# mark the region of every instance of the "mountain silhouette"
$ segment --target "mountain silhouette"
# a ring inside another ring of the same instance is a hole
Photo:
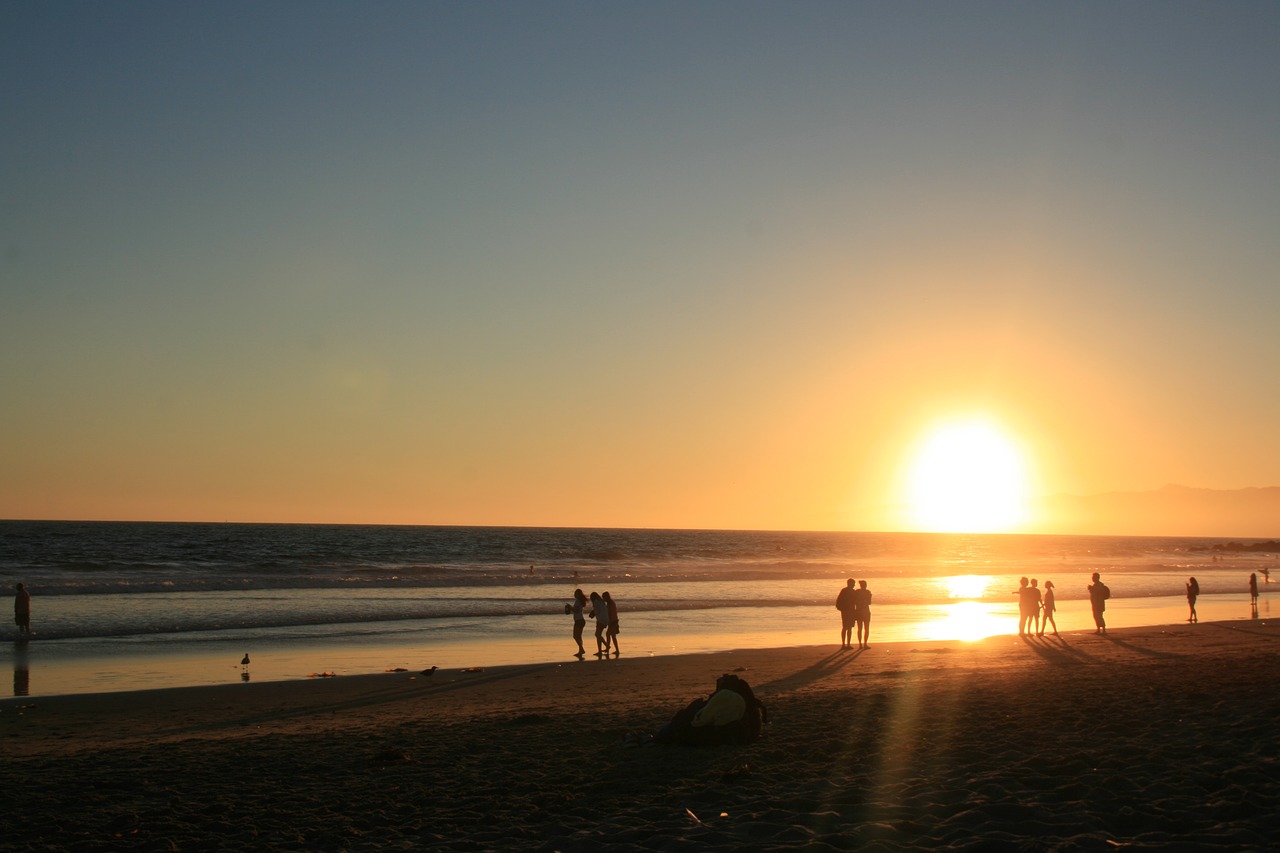
[[[1056,495],[1042,498],[1035,509],[1042,520],[1038,531],[1085,534],[1265,538],[1280,535],[1280,487],[1249,488],[1234,490],[1203,489],[1170,484],[1156,490],[1144,492],[1112,492],[1088,496]]]

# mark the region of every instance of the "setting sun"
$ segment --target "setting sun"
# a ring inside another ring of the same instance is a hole
[[[938,426],[924,438],[913,453],[907,477],[907,497],[911,523],[918,530],[941,532],[1010,532],[1026,521],[1028,514],[1028,489],[1026,464],[1018,443],[997,426],[981,420],[951,422]]]

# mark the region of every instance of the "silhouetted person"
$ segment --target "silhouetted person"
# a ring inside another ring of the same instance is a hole
[[[577,645],[576,657],[582,658],[585,654],[585,649],[582,642],[582,635],[586,623],[584,611],[587,600],[583,591],[579,588],[574,590],[574,600],[571,607],[573,618],[573,637]]]
[[[1056,609],[1056,604],[1054,588],[1054,583],[1050,580],[1046,580],[1043,601],[1043,618],[1039,635],[1043,637],[1045,630],[1051,623],[1053,626],[1053,632],[1054,636],[1060,636],[1056,624],[1056,620],[1054,616]]]
[[[1270,580],[1269,579],[1270,572],[1269,568],[1264,568],[1260,571],[1264,579],[1264,583],[1269,584]]]
[[[1256,606],[1258,599],[1258,585],[1256,573],[1251,573],[1250,577],[1249,586],[1251,604]],[[21,588],[21,584],[19,584],[19,588]]]
[[[1031,595],[1028,578],[1024,576],[1020,578],[1020,587],[1015,593],[1019,598],[1019,627],[1018,632],[1019,636],[1024,636],[1027,632],[1031,615]]]
[[[618,644],[618,636],[620,629],[617,607],[609,592],[607,591],[602,594],[602,598],[605,603],[608,617],[608,625],[606,631],[606,654],[611,644],[615,657],[621,653]]]
[[[870,608],[872,600],[872,593],[867,587],[867,580],[860,580],[858,589],[853,592],[855,627],[860,650],[869,648],[869,629],[871,618]]]
[[[30,595],[23,583],[17,583],[14,603],[15,613],[15,622],[19,630],[20,635],[28,635],[32,633],[30,625]]]
[[[1093,583],[1088,586],[1092,612],[1096,627],[1096,634],[1107,634],[1104,614],[1106,601],[1110,596],[1110,589],[1101,582],[1099,573],[1095,572],[1092,576]]]
[[[1034,578],[1030,580],[1029,605],[1032,615],[1035,632],[1040,635],[1044,635],[1041,625],[1042,592],[1038,587],[1038,581]],[[1033,624],[1028,624],[1028,632],[1030,633]]]
[[[856,591],[854,579],[850,578],[847,582],[846,587],[841,590],[837,597],[835,606],[841,615],[841,649],[848,649],[852,648],[852,640],[855,623],[855,612],[854,595]]]
[[[1189,622],[1194,623],[1198,622],[1198,618],[1196,610],[1196,601],[1200,593],[1199,584],[1195,577],[1191,577],[1186,585],[1186,594],[1189,606]]]
[[[598,593],[594,592],[590,594],[591,608],[591,614],[595,620],[595,638],[597,642],[597,651],[594,656],[603,657],[607,654],[608,646],[605,637],[605,632],[608,627],[608,607]]]

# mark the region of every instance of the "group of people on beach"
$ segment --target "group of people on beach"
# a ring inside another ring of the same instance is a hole
[[[1046,630],[1051,623],[1054,636],[1060,636],[1054,615],[1057,609],[1053,581],[1046,580],[1043,592],[1039,587],[1037,579],[1029,579],[1023,575],[1020,579],[1020,588],[1015,592],[1019,597],[1019,636],[1029,635],[1044,636]]]
[[[1043,592],[1039,589],[1037,578],[1020,577],[1020,588],[1013,593],[1019,596],[1019,636],[1032,636],[1043,637],[1051,625],[1054,637],[1060,637],[1055,618],[1056,604],[1054,582],[1046,579]],[[1105,606],[1111,595],[1109,587],[1101,581],[1100,573],[1094,572],[1091,577],[1092,583],[1087,587],[1096,634],[1106,634]]]
[[[581,588],[574,590],[574,601],[566,606],[566,613],[571,613],[573,617],[573,636],[577,646],[576,658],[583,659],[586,654],[582,637],[588,615],[596,621],[595,636],[597,644],[596,657],[608,657],[611,651],[615,657],[619,655],[618,636],[620,632],[617,607],[610,593],[606,591],[602,594],[593,591],[588,598]]]

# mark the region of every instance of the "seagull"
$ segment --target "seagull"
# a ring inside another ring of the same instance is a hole
[[[241,666],[247,667],[250,663],[250,658],[247,652],[241,660]]]
[[[438,666],[434,665],[427,669],[422,671],[421,675],[428,677],[432,676],[434,672],[438,669]]]

